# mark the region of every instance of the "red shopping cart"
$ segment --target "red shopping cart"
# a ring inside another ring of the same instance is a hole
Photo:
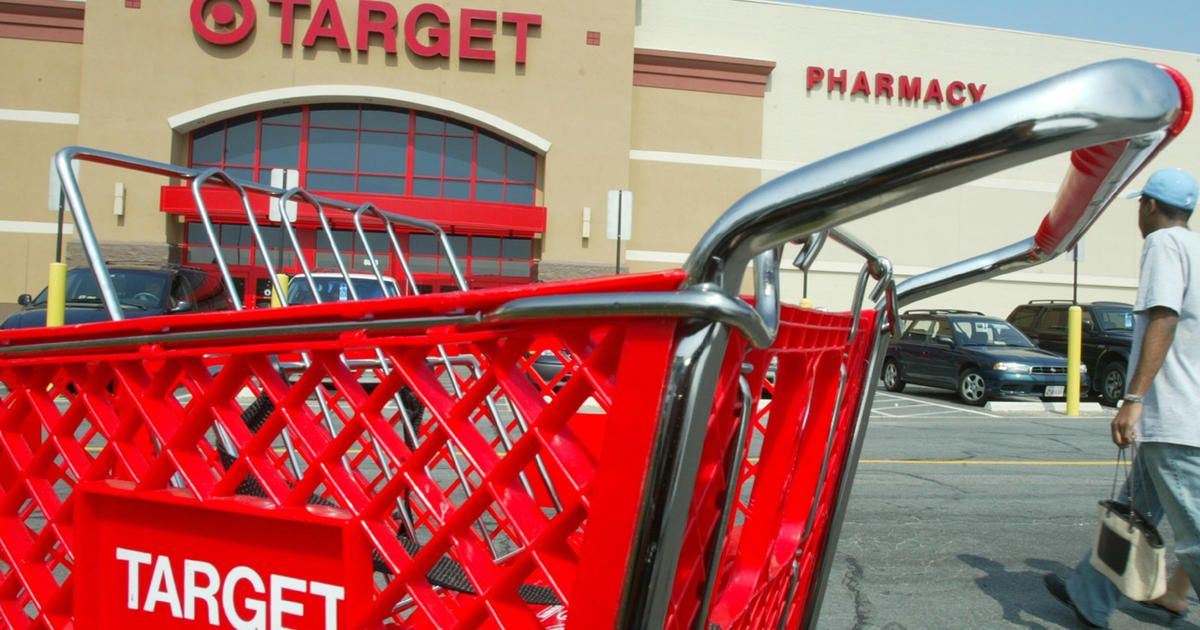
[[[384,227],[398,251],[394,230],[430,229],[450,248],[437,226],[311,194],[237,181],[216,170],[201,171],[73,146],[59,152],[55,165],[112,322],[3,332],[0,347],[0,618],[12,628],[789,628],[814,626],[864,431],[881,353],[903,303],[1052,258],[1070,248],[1123,186],[1187,123],[1191,89],[1176,71],[1120,59],[1087,67],[1017,90],[795,171],[752,191],[716,222],[681,270],[488,290],[123,320],[71,168],[74,159],[186,179],[210,234],[205,198],[232,190],[241,200],[259,248],[257,208],[270,195],[323,222],[329,212],[352,212],[361,238],[365,221]],[[1072,157],[1058,198],[1032,239],[895,284],[889,262],[839,227],[847,221],[1020,163],[1064,152]],[[831,314],[779,304],[779,257],[786,242],[803,244],[797,264],[806,270],[829,237],[865,256],[851,311]],[[737,297],[752,265],[754,297]],[[280,214],[293,248],[300,249],[286,213]]]

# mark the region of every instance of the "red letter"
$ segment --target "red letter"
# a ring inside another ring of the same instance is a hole
[[[824,77],[824,71],[822,68],[814,66],[809,66],[807,69],[807,90],[812,90],[814,86],[822,81]]]
[[[496,20],[496,12],[470,9],[462,9],[460,15],[459,50],[459,56],[463,59],[473,59],[495,61],[495,51],[491,49],[476,49],[471,46],[473,40],[492,40],[495,30],[483,28],[474,28],[474,21],[489,21],[494,25]]]
[[[407,15],[405,25],[405,38],[407,47],[415,54],[424,57],[450,57],[449,17],[445,10],[436,5],[425,3],[416,6]],[[437,28],[428,28],[430,44],[426,46],[417,39],[416,27],[417,23],[423,15],[432,15],[441,26]]]
[[[940,85],[937,79],[931,80],[924,98],[922,102],[926,102],[933,100],[939,103],[943,101],[943,97]]]
[[[828,91],[832,93],[836,84],[840,92],[844,93],[847,79],[847,70],[842,70],[839,74],[835,75],[831,67],[829,70],[829,80]]]
[[[968,86],[969,92],[971,93],[972,103],[977,103],[983,98],[983,94],[987,84],[981,84],[977,85],[971,82]]]
[[[875,92],[876,96],[881,96],[885,91],[888,98],[893,97],[893,76],[889,74],[877,73],[875,79]]]
[[[280,40],[282,45],[293,45],[294,16],[294,6],[309,6],[311,0],[268,0],[272,4],[281,4],[281,35]]]
[[[870,89],[869,82],[864,71],[860,71],[856,76],[855,82],[851,89],[851,96],[859,92],[861,92],[870,97]]]
[[[314,11],[313,16],[303,42],[303,46],[311,48],[319,37],[328,38],[333,38],[340,49],[348,51],[350,48],[338,7],[335,0],[320,0],[320,3]],[[330,25],[326,28],[325,23],[328,18]]]
[[[901,75],[899,83],[899,98],[902,100],[916,100],[920,98],[921,94],[921,77],[916,77],[911,79],[905,75]]]
[[[516,30],[516,63],[523,64],[526,62],[526,47],[528,28],[530,26],[540,26],[541,22],[541,16],[536,14],[516,13],[506,12],[502,14],[502,22],[515,24]]]
[[[949,103],[953,105],[962,105],[965,101],[965,97],[962,93],[966,86],[961,81],[953,81],[948,87],[946,93],[946,98]]]
[[[386,52],[391,53],[397,53],[396,40],[396,28],[398,17],[395,8],[391,3],[374,0],[359,0],[358,19],[356,43],[358,51],[368,51],[369,33],[377,33],[382,35]],[[383,21],[379,22],[372,21],[370,16],[374,13],[383,13]]]

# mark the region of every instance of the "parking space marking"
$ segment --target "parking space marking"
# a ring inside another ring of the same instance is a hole
[[[964,407],[959,407],[927,400],[918,400],[905,396],[899,395],[884,391],[880,391],[876,393],[875,403],[872,408],[872,413],[878,413],[887,417],[897,417],[895,416],[888,416],[884,411],[877,409],[881,399],[887,401],[929,406],[950,411],[944,413],[954,412],[981,416],[991,418],[1000,418],[1001,416],[975,409]]]
[[[1112,466],[1114,462],[1108,461],[1031,461],[1009,460],[928,460],[892,459],[862,459],[859,463],[876,464],[940,465],[980,465],[1005,466]]]
[[[884,417],[901,418],[912,417],[916,415],[930,416],[949,415],[956,415],[959,410],[939,409],[930,409],[925,405],[919,402],[903,403],[892,404],[883,408],[877,407],[873,407],[872,414]]]

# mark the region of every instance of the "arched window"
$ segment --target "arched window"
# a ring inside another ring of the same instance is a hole
[[[537,157],[532,151],[490,132],[441,115],[398,108],[368,105],[335,104],[298,106],[262,111],[215,123],[192,132],[189,163],[193,166],[219,166],[234,177],[268,183],[271,168],[298,169],[301,186],[314,191],[371,193],[527,205],[535,204]]]
[[[534,207],[538,158],[533,151],[479,127],[437,114],[393,107],[351,104],[314,104],[266,110],[211,124],[190,133],[189,164],[195,167],[218,166],[235,178],[270,183],[272,169],[293,169],[299,172],[299,185],[319,193],[351,193],[445,199],[448,206],[481,201]],[[536,272],[533,234],[496,227],[449,230],[460,270],[472,289],[534,281]],[[368,272],[376,268],[395,277],[405,293],[410,289],[391,253],[385,234],[367,231],[375,257],[369,259],[347,225],[335,225],[334,243],[312,226],[299,226],[296,231],[308,265],[315,270],[336,270],[336,250],[352,272]],[[218,247],[248,305],[269,303],[269,284],[258,252],[242,219],[217,220]],[[457,289],[447,258],[430,234],[401,231],[397,236],[420,293]],[[185,262],[201,266],[216,265],[216,253],[200,223],[190,221],[181,244]],[[259,225],[272,263],[286,274],[301,270],[290,247],[280,247],[282,235],[278,225]]]

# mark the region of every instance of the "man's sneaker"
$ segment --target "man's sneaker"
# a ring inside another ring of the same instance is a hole
[[[1087,619],[1078,609],[1070,597],[1065,581],[1060,577],[1054,574],[1046,574],[1044,577],[1044,584],[1049,593],[1072,610],[1081,623],[1088,628],[1104,628]]]

